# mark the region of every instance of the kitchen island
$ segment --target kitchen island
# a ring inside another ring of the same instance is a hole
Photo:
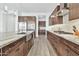
[[[3,56],[23,56],[27,55],[31,48],[34,43],[33,41],[34,37],[34,31],[26,31],[28,32],[24,34],[18,33],[1,33],[0,36],[0,55]]]
[[[72,34],[71,34],[57,33],[53,31],[49,30],[47,32],[47,37],[49,41],[54,49],[56,51],[57,55],[62,56],[79,56],[79,37],[76,36]]]

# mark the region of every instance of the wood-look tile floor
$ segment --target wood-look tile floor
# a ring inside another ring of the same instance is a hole
[[[57,55],[51,45],[47,39],[44,35],[40,35],[38,38],[34,39],[34,44],[31,49],[29,53],[28,52],[28,56],[56,56]]]

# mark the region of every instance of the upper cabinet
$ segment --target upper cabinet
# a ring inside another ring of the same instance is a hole
[[[30,21],[35,22],[36,17],[34,16],[18,16],[18,22],[24,22],[28,21],[29,22]]]
[[[56,16],[52,17],[49,17],[49,25],[61,24],[63,23],[63,16]]]
[[[58,5],[54,10],[50,16],[49,17],[49,25],[59,24],[62,23],[62,17],[60,15],[59,17],[57,13],[60,9],[60,5]],[[59,20],[59,18],[60,18],[60,19]]]
[[[65,3],[60,3],[60,5],[57,5],[53,12],[52,13],[49,17],[49,25],[62,24],[64,23],[65,18],[68,19],[65,17],[64,16],[68,14],[69,10],[69,4]]]
[[[50,16],[49,17],[49,25],[53,25],[58,23],[58,18],[57,13],[60,9],[60,8],[59,4],[54,10]]]
[[[36,21],[36,17],[34,16],[18,16],[18,24],[19,22],[18,26],[18,30],[19,32],[23,31],[21,32],[26,32],[27,29],[27,31],[34,30],[37,28],[35,27]]]
[[[79,18],[79,3],[60,3],[60,5],[57,5],[57,6],[49,17],[49,25],[62,24],[64,24],[65,22],[65,24],[72,20],[75,20]]]
[[[69,20],[74,20],[79,18],[79,3],[69,3]]]

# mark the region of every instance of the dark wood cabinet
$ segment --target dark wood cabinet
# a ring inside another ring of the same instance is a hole
[[[22,22],[31,21],[35,23],[36,21],[36,17],[34,16],[18,16],[18,22]]]
[[[34,43],[33,36],[33,34],[31,34],[31,37],[29,41],[28,39],[28,49],[30,52],[30,50]]]
[[[28,47],[28,42],[26,40],[25,43],[23,47],[23,54],[24,56],[28,55],[29,52]]]
[[[79,3],[69,3],[69,18],[70,22],[72,20],[74,20],[79,18],[79,11],[78,13],[79,9]]]
[[[0,50],[0,57],[1,55],[1,48]]]
[[[54,10],[50,16],[49,17],[49,25],[62,24],[63,22],[63,16],[59,16],[59,12],[61,9],[60,10],[60,5],[58,5]]]
[[[46,21],[45,20],[43,21],[38,21],[38,34],[41,35],[43,34],[44,36],[45,34],[46,29],[45,31],[46,24]]]
[[[28,42],[26,38],[27,36],[25,36],[21,38],[14,42],[13,42],[10,44],[6,46],[0,49],[0,55],[5,56],[27,56],[27,55],[29,52],[34,43],[33,40],[33,33],[29,34],[28,36],[31,36],[31,40],[30,38]],[[2,49],[2,53],[1,50],[1,49]]]
[[[27,30],[27,31],[35,31],[36,30],[36,16],[18,16],[18,22],[19,24],[18,24],[18,32],[23,31],[25,32]],[[23,25],[23,28],[22,28],[23,30],[20,29],[20,23],[23,23],[24,22],[25,25]],[[23,28],[24,28],[24,29]]]
[[[53,11],[49,17],[49,25],[62,24],[63,24],[63,20],[64,14],[63,16],[64,12],[61,11],[65,10],[69,10],[69,6],[70,7],[68,3],[60,3],[60,5],[57,5],[55,9]]]
[[[19,46],[9,53],[8,52],[6,56],[23,56],[24,55],[23,50],[24,43],[21,43]],[[5,55],[4,54],[4,56],[5,56]]]
[[[78,56],[79,54],[79,45],[76,44],[65,39],[54,34],[48,31],[47,33],[47,37],[52,46],[53,48],[54,46],[54,49],[59,56]]]
[[[64,23],[63,22],[63,15],[59,16],[61,15],[58,15],[62,13],[62,10],[69,10],[69,20],[72,21],[70,20],[75,20],[79,18],[79,11],[78,13],[79,9],[79,3],[59,3],[61,4],[57,6],[49,17],[49,25],[60,24]],[[59,6],[61,7],[58,7]],[[52,17],[53,16],[55,17]]]
[[[38,21],[38,26],[41,27],[45,27],[46,25],[46,21]]]
[[[49,25],[61,24],[63,24],[63,16],[56,16],[54,17],[50,17],[49,20]]]
[[[31,48],[33,44],[33,40],[29,40],[28,43],[28,50],[30,51]]]
[[[15,42],[12,43],[2,48],[2,55],[5,56],[23,56],[23,49],[25,42],[24,42],[26,39],[26,37],[24,37],[20,39]]]

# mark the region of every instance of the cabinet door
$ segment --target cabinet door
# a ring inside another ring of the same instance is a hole
[[[79,13],[78,11],[79,9],[79,3],[69,3],[69,20],[74,20],[79,18],[79,14],[78,16]]]
[[[19,56],[23,56],[24,55],[23,52],[23,47],[24,49],[23,45],[24,47],[24,42],[19,46],[18,50],[18,54]]]
[[[68,54],[68,49],[67,51],[68,47],[61,43],[58,45],[60,45],[59,48],[59,50],[58,50],[61,56],[67,56]]]
[[[17,49],[16,47],[13,51],[10,51],[12,52],[6,55],[10,56],[23,56],[24,54],[23,55],[23,50],[24,46],[23,48],[24,44],[25,43],[21,43],[18,47],[17,45]]]
[[[28,45],[29,50],[30,50],[32,46],[32,42],[31,41],[33,40],[29,40]]]
[[[63,43],[68,47],[64,50],[66,50],[68,56],[75,56],[79,55],[78,51],[79,53],[79,49],[78,45],[75,44],[71,42],[64,39],[62,39],[62,43]]]
[[[63,44],[62,44],[60,40],[61,40],[58,36],[54,35],[52,36],[54,36],[54,40],[55,44],[54,43],[56,50],[56,51],[58,55],[63,55],[61,56],[66,55],[66,51],[63,49],[67,47]]]
[[[24,46],[23,42],[20,46],[19,44],[19,48],[18,46],[15,50],[8,54],[8,56],[23,56],[23,44]]]
[[[0,51],[0,57],[2,53],[1,52],[1,48]]]
[[[28,53],[28,42],[25,42],[23,52],[23,53],[25,57]]]
[[[18,56],[18,48],[15,49],[15,50],[8,54],[6,55],[9,56]]]

